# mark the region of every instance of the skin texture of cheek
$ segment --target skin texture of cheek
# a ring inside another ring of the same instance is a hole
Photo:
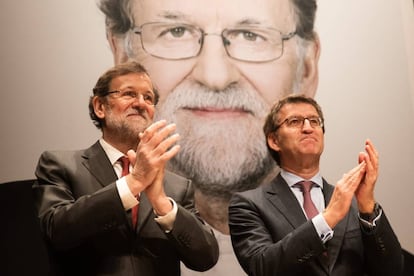
[[[245,81],[249,83],[258,94],[268,105],[272,105],[276,101],[289,94],[294,92],[294,88],[296,79],[296,64],[292,62],[288,63],[288,64],[276,61],[266,65],[262,64],[260,66],[253,64],[254,65],[247,64],[239,67],[245,79]]]
[[[144,59],[143,58],[142,63],[147,70],[152,79],[155,86],[157,88],[160,95],[160,102],[162,102],[169,93],[174,90],[177,86],[188,78],[195,60],[171,61],[162,60],[152,57],[148,57]]]

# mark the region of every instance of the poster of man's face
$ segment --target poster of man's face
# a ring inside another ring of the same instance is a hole
[[[268,153],[262,129],[264,119],[272,103],[284,96],[294,92],[314,96],[317,87],[319,48],[319,39],[313,32],[314,17],[316,10],[315,0],[304,4],[287,1],[268,0],[259,2],[247,1],[100,1],[100,7],[105,14],[108,25],[108,38],[116,63],[132,59],[140,62],[146,67],[160,92],[160,102],[157,107],[157,117],[175,122],[182,137],[180,143],[183,149],[170,164],[171,169],[192,179],[199,191],[208,196],[229,198],[231,193],[255,187],[276,168]],[[120,21],[119,14],[125,19]]]

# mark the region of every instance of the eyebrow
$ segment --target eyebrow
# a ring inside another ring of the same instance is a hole
[[[117,88],[116,90],[121,90],[130,89],[134,89],[134,87],[129,85],[125,87],[121,86],[121,88]]]
[[[165,19],[179,21],[189,21],[189,15],[183,13],[179,11],[164,11],[156,16]]]
[[[263,22],[253,18],[244,18],[242,19],[237,21],[236,24],[237,25],[250,25],[248,26],[255,25],[264,25]]]
[[[191,17],[191,15],[186,14],[180,11],[163,11],[163,12],[157,15],[161,19],[165,19],[173,21],[177,21],[192,22]],[[232,26],[262,26],[271,27],[270,25],[266,24],[262,21],[255,18],[249,17],[245,17],[236,21],[234,25],[233,23]]]

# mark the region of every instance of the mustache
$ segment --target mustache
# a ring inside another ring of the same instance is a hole
[[[170,93],[166,97],[165,101],[162,105],[162,109],[173,109],[168,111],[174,111],[180,109],[203,109],[234,110],[241,111],[252,114],[252,115],[261,117],[265,116],[268,106],[260,96],[254,91],[243,88],[236,84],[229,86],[222,90],[213,90],[201,84],[191,83],[193,84],[183,84],[177,87]]]
[[[149,118],[149,115],[147,111],[146,110],[146,109],[139,107],[130,107],[127,112],[127,115],[139,115],[147,119]]]

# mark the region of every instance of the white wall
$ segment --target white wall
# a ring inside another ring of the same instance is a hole
[[[362,150],[365,138],[371,138],[380,150],[380,175],[377,185],[377,200],[382,204],[405,248],[414,251],[414,224],[411,213],[414,209],[410,195],[414,193],[414,100],[414,75],[412,70],[414,63],[412,40],[414,35],[414,9],[411,0],[391,1],[385,0],[319,1],[319,9],[317,26],[322,42],[322,52],[320,64],[320,82],[317,99],[323,107],[326,119],[326,147],[322,162],[322,173],[333,183],[357,162],[357,153]]]
[[[1,90],[0,108],[1,135],[0,182],[32,177],[37,159],[44,149],[71,149],[86,147],[101,134],[93,126],[88,116],[88,98],[99,75],[112,64],[111,52],[105,40],[104,19],[94,1],[76,0],[66,1],[46,0],[38,1],[24,0],[20,1],[2,0],[0,6],[0,25],[1,41],[0,46]]]
[[[326,148],[322,163],[322,173],[333,184],[343,173],[356,164],[358,151],[362,150],[365,138],[370,137],[378,147],[381,155],[381,174],[378,182],[377,197],[384,207],[404,247],[414,253],[414,226],[410,194],[414,194],[414,72],[414,8],[411,0],[390,1],[386,0],[350,0],[346,1],[319,0],[317,26],[322,42],[322,52],[320,64],[320,83],[317,99],[324,109],[326,120]],[[0,114],[1,139],[0,154],[0,182],[18,179],[31,178],[39,155],[45,149],[76,149],[88,146],[101,135],[94,127],[88,117],[87,101],[97,77],[112,64],[112,58],[105,39],[103,18],[94,1],[77,0],[65,1],[47,0],[39,1],[23,0],[19,1],[3,0],[0,4],[0,67],[1,71]]]

